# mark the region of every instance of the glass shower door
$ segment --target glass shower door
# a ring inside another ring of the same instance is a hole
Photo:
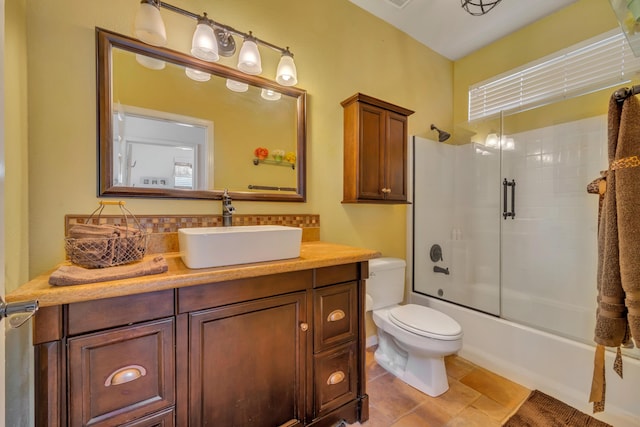
[[[446,144],[414,136],[413,147],[414,160],[413,235],[413,283],[414,291],[494,315],[500,315],[500,220],[495,214],[499,208],[500,153],[498,149],[489,149],[470,138],[485,128],[496,128],[500,122],[495,120],[490,122],[476,123],[474,128],[456,129],[455,133],[471,135],[468,142],[460,145]]]
[[[520,126],[527,121],[516,115],[504,117],[502,125],[502,177],[503,189],[502,212],[506,212],[501,222],[501,312],[502,318],[585,342],[591,342],[595,318],[598,196],[586,193],[587,184],[598,176],[600,171],[606,168],[606,119],[602,116],[527,129]],[[512,216],[512,203],[515,208]]]

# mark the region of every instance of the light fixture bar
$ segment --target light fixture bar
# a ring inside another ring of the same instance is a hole
[[[286,53],[292,55],[288,48],[283,48],[256,37],[252,34],[242,32],[232,27],[215,21],[207,17],[206,16],[207,21],[213,26],[222,29],[227,32],[241,37],[244,39],[250,37],[257,43],[270,48],[284,54]],[[195,20],[202,19],[203,17],[181,8],[159,0],[151,0],[156,2],[156,4],[163,8],[190,18]]]

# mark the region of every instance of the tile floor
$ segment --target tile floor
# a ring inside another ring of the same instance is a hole
[[[441,396],[434,398],[422,393],[399,380],[387,372],[374,361],[375,346],[366,351],[367,392],[370,399],[370,418],[362,427],[485,427],[500,426],[524,401],[531,391],[528,389],[454,355],[445,358],[450,389]]]

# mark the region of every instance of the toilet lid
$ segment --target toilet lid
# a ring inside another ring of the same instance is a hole
[[[445,314],[425,306],[413,304],[408,304],[393,308],[389,312],[389,317],[392,322],[398,326],[419,335],[435,339],[446,340],[455,340],[460,338],[462,334],[462,327],[453,319]]]

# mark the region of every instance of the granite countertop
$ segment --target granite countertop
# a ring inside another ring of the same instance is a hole
[[[113,281],[67,286],[53,286],[48,283],[49,276],[55,269],[33,279],[6,295],[6,302],[38,300],[41,307],[52,306],[149,292],[266,275],[317,268],[369,260],[381,256],[378,251],[318,241],[302,243],[300,257],[285,260],[200,269],[189,269],[183,263],[178,252],[163,254],[168,264],[168,271],[164,273]]]

